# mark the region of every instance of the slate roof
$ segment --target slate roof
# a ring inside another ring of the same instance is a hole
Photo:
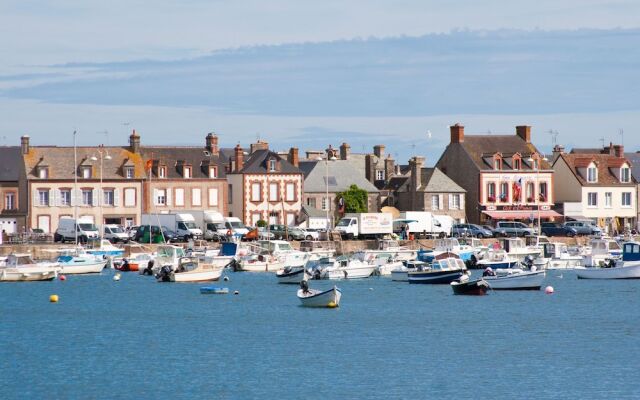
[[[248,174],[265,174],[269,172],[268,161],[273,158],[278,162],[278,173],[284,173],[301,174],[302,172],[299,168],[289,163],[285,157],[282,157],[275,152],[269,150],[261,149],[255,151],[245,159],[243,168],[239,173]]]
[[[7,182],[17,182],[20,178],[22,174],[21,170],[23,165],[21,151],[21,147],[17,146],[10,146],[6,147],[0,147],[0,181]]]
[[[307,205],[303,205],[302,208],[302,212],[312,218],[326,218],[326,211],[323,211],[314,207],[309,206]]]
[[[513,165],[511,157],[518,152],[521,156],[521,170],[533,170],[532,166],[527,160],[532,154],[536,153],[540,154],[532,143],[528,143],[519,136],[511,134],[512,135],[465,135],[464,140],[461,145],[476,165],[481,170],[493,170],[493,155],[501,152],[503,160],[503,170],[511,170]],[[541,162],[541,169],[546,170],[551,169],[550,163],[543,160]]]
[[[437,167],[423,167],[421,173],[421,183],[418,189],[419,192],[435,193],[464,193],[467,191],[452,180]],[[405,180],[401,186],[395,190],[402,191],[409,191],[410,177],[404,177]]]
[[[157,165],[167,165],[167,179],[178,179],[183,178],[183,174],[181,166],[178,162],[182,162],[186,165],[191,165],[192,169],[192,178],[197,179],[209,178],[209,165],[213,166],[217,166],[217,177],[223,180],[226,176],[225,169],[226,163],[224,159],[220,154],[214,155],[207,151],[206,147],[174,147],[152,146],[141,146],[140,152],[145,164],[149,159],[158,160]],[[157,177],[158,172],[155,168],[152,176]]]
[[[617,168],[621,165],[620,161],[625,160],[610,154],[589,154],[587,158],[584,153],[561,154],[556,163],[561,159],[565,161],[582,186],[635,186],[634,178],[632,173],[632,182],[628,183],[622,183],[616,175],[611,170],[611,168]],[[584,167],[590,163],[584,163],[585,159],[595,162],[598,170],[598,181],[594,183],[590,183],[586,181],[586,177],[583,177],[577,170],[580,166]],[[633,165],[630,161],[629,165]]]
[[[356,162],[349,160],[336,160],[328,162],[329,190],[330,194],[348,190],[351,185],[355,184],[360,188],[370,193],[378,193],[379,191],[374,185],[365,178],[364,172],[359,169]],[[305,192],[311,193],[318,192],[326,192],[326,186],[327,167],[324,161],[300,161],[300,168],[305,174],[304,186]]]
[[[44,146],[30,146],[28,154],[24,155],[24,165],[28,179],[37,179],[37,166],[47,166],[49,171],[48,179],[52,180],[61,179],[74,179],[74,147]],[[111,156],[111,160],[103,159],[103,179],[121,179],[125,177],[123,168],[124,164],[134,166],[134,179],[145,178],[144,163],[140,154],[131,153],[127,147],[117,147],[104,147],[105,152]],[[85,165],[92,165],[92,179],[100,179],[100,164],[98,147],[93,146],[89,147],[76,147],[78,167]],[[99,160],[91,162],[90,158],[95,155]]]
[[[630,162],[631,170],[632,175],[636,181],[640,182],[640,152],[636,152],[634,153],[625,153],[625,158]]]

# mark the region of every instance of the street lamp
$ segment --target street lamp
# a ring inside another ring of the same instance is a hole
[[[102,246],[102,242],[104,235],[104,228],[103,205],[104,198],[103,185],[103,160],[111,160],[112,158],[102,144],[100,145],[97,151],[99,155],[100,163],[100,176],[99,195],[100,219],[100,246]],[[90,159],[93,161],[97,161],[98,159],[94,154]]]
[[[531,163],[532,167],[536,170],[536,187],[533,194],[535,195],[536,191],[539,191],[539,180],[540,166],[539,161],[549,161],[543,153],[543,158],[538,160],[537,165],[535,160],[531,156],[526,160]],[[538,235],[541,235],[541,221],[540,198],[540,193],[538,193],[536,197],[537,211],[537,221]]]
[[[334,161],[338,159],[334,156],[329,157],[327,153],[327,158],[323,160],[325,160],[325,182],[326,190],[325,194],[326,208],[327,233],[327,240],[329,240],[329,233],[332,228],[332,219],[330,219],[329,214],[331,207],[331,203],[329,200],[329,183],[328,176],[329,178],[328,172],[329,173],[328,167],[329,161]],[[317,160],[322,162],[323,158],[322,157],[318,157]]]

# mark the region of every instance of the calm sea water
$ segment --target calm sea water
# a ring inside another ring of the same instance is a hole
[[[299,306],[295,286],[277,285],[273,275],[230,272],[231,281],[218,283],[241,292],[237,295],[200,295],[198,284],[161,284],[133,273],[123,274],[121,282],[113,282],[111,271],[95,276],[69,276],[67,281],[0,285],[1,344],[0,351],[0,398],[295,398],[316,399],[339,398],[640,398],[640,281],[579,281],[572,273],[551,272],[546,281],[557,289],[553,296],[538,292],[496,292],[484,297],[453,296],[449,286],[410,285],[381,278],[337,283],[344,290],[340,309],[307,309]],[[61,302],[51,305],[47,298],[58,293]],[[329,287],[330,281],[312,282],[312,287]]]

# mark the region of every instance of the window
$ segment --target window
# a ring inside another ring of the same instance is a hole
[[[270,159],[269,162],[269,171],[272,172],[276,171],[276,160],[272,159]]]
[[[631,192],[623,192],[622,195],[622,204],[621,202],[622,207],[631,207]]]
[[[176,188],[175,191],[175,206],[184,206],[184,189],[182,188]]]
[[[500,200],[503,202],[508,202],[508,196],[509,184],[506,182],[502,182],[500,185]]]
[[[134,177],[134,168],[132,167],[125,167],[124,172],[125,170],[125,177],[128,179],[133,179]]]
[[[296,201],[296,195],[295,184],[291,182],[290,182],[286,184],[286,201]]]
[[[534,202],[535,198],[534,196],[534,192],[535,186],[533,182],[528,182],[526,186],[526,194],[527,202]]]
[[[261,184],[262,183],[256,182],[255,182],[251,184],[251,201],[254,202],[258,202],[262,201]]]
[[[202,201],[201,200],[201,189],[199,188],[192,188],[191,195],[191,204],[194,206],[201,206]]]
[[[92,174],[92,171],[90,166],[86,166],[81,169],[82,177],[84,179],[90,179]]]
[[[308,197],[307,200],[307,205],[314,208],[316,207],[316,199],[314,198]]]
[[[376,180],[379,181],[384,180],[385,178],[385,171],[383,170],[376,170]]]
[[[494,169],[497,170],[501,169],[501,159],[499,158],[494,158]]]
[[[325,211],[328,210],[328,198],[326,197],[322,197],[321,208],[321,210]]]
[[[589,192],[588,195],[588,206],[591,207],[597,207],[597,193],[593,192]]]
[[[279,212],[270,212],[269,215],[269,224],[279,224],[280,221]]]
[[[209,206],[218,206],[218,189],[216,188],[209,188],[208,192],[209,202]]]
[[[5,197],[4,208],[6,210],[14,210],[15,208],[15,193],[5,193]]]
[[[533,169],[538,170],[539,168],[539,161],[536,157],[534,160],[533,158]]]
[[[233,186],[234,185],[230,184],[228,186],[228,203],[231,204],[233,203]]]
[[[521,168],[521,160],[519,158],[515,158],[517,159],[514,159],[514,169],[516,170],[520,170]]]
[[[545,182],[541,182],[539,185],[539,201],[547,201],[547,183]]]
[[[607,208],[611,208],[612,206],[612,192],[606,192],[605,195],[605,207]]]
[[[47,179],[48,177],[48,167],[39,167],[38,170],[38,177],[41,179]]]
[[[625,167],[621,169],[621,174],[620,178],[621,182],[626,183],[630,182],[630,169],[626,167]]]
[[[274,202],[280,201],[279,200],[279,184],[277,183],[273,183],[273,182],[269,184],[269,201]]]
[[[432,195],[432,210],[436,210],[440,209],[439,199],[439,195]]]
[[[114,189],[107,189],[103,191],[103,197],[104,205],[109,206],[114,206],[115,204]]]
[[[588,182],[592,183],[597,181],[597,169],[594,167],[589,167],[587,170],[587,182]]]
[[[186,179],[192,178],[192,168],[189,166],[185,166],[184,169],[183,173],[183,177]]]
[[[89,189],[83,189],[82,192],[82,205],[85,206],[92,206],[93,204],[93,190]]]
[[[209,178],[217,178],[217,167],[209,167]]]
[[[124,202],[125,207],[135,207],[136,203],[136,189],[134,188],[126,188],[124,191]]]
[[[462,195],[453,194],[455,195],[449,195],[452,196],[451,208],[454,209],[460,209],[460,196]]]
[[[157,189],[156,192],[155,204],[158,205],[167,205],[166,189]]]
[[[49,190],[47,189],[41,189],[43,190],[38,190],[38,204],[41,206],[48,206],[49,204]]]
[[[63,206],[70,206],[71,204],[71,190],[69,189],[61,189],[60,192],[60,205]]]
[[[496,199],[496,184],[492,182],[487,184],[487,200],[490,202],[494,202]]]
[[[158,173],[159,178],[166,178],[167,175],[166,166],[163,166],[159,167],[159,175]]]
[[[256,226],[258,221],[261,219],[261,215],[258,211],[258,213],[252,213],[251,216],[251,224],[252,226]]]

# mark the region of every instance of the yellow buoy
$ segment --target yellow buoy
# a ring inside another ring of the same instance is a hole
[[[58,295],[52,294],[54,295],[50,295],[49,300],[49,301],[53,303],[57,303],[59,299]]]
[[[335,302],[329,302],[327,305],[328,308],[336,308],[337,306]]]

